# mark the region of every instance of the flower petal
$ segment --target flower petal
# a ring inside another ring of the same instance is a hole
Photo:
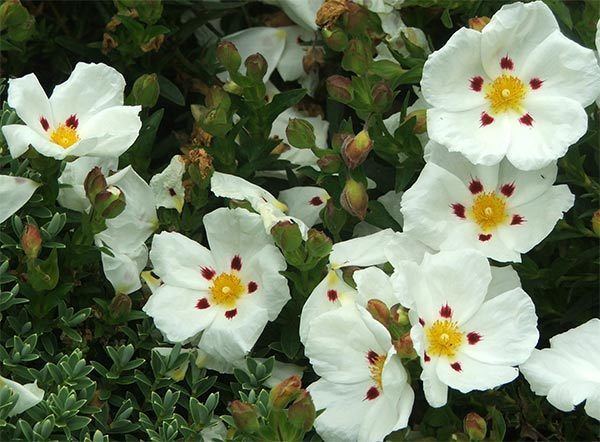
[[[148,249],[144,243],[138,249],[124,253],[112,250],[113,256],[103,253],[101,255],[103,270],[106,277],[111,283],[116,293],[129,294],[141,288],[140,274],[147,264],[148,258]]]
[[[324,208],[327,201],[330,197],[327,191],[319,187],[305,186],[303,187],[295,187],[284,190],[279,193],[279,200],[287,205],[289,215],[302,220],[309,228],[321,222],[320,211]]]
[[[16,177],[4,175],[0,175],[0,224],[10,217],[24,205],[31,197],[40,184],[32,180],[21,177]]]
[[[510,382],[518,376],[518,372],[517,368],[507,366],[486,364],[475,360],[468,356],[463,354],[459,354],[456,360],[452,365],[456,362],[460,365],[458,370],[452,367],[450,361],[440,358],[436,367],[436,372],[440,380],[447,385],[464,393],[467,393],[474,390],[487,390]]]
[[[333,268],[338,268],[348,266],[358,266],[363,267],[381,264],[387,262],[387,258],[384,252],[384,246],[395,237],[396,233],[390,229],[386,229],[379,232],[366,236],[352,239],[334,244],[329,259]]]
[[[54,118],[50,104],[46,94],[35,74],[29,74],[22,77],[9,80],[8,96],[7,100],[9,106],[13,108],[21,120],[32,130],[39,134],[45,134],[45,131],[40,121],[44,117],[51,127],[54,123]]]

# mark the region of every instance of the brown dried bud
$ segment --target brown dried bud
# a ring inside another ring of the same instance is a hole
[[[201,148],[197,148],[189,151],[184,157],[184,161],[188,167],[194,167],[198,169],[202,178],[205,179],[209,177],[212,173],[213,169],[212,158],[205,150]]]
[[[152,51],[158,51],[164,42],[165,38],[165,34],[159,34],[140,46],[141,50],[146,53]]]
[[[324,50],[320,47],[310,47],[307,51],[303,58],[302,62],[304,71],[308,74],[312,71],[316,71],[325,63],[324,56]]]
[[[315,23],[320,27],[324,27],[328,28],[332,26],[338,19],[342,15],[349,10],[348,6],[348,2],[345,0],[325,0],[317,12]]]
[[[108,33],[104,33],[103,35],[102,50],[101,48],[102,53],[106,55],[107,54],[113,49],[117,47],[118,47],[118,42]]]
[[[412,359],[416,357],[417,355],[414,349],[413,343],[409,331],[399,338],[394,340],[393,343],[397,354],[402,358]]]
[[[468,20],[468,24],[470,28],[475,30],[478,31],[482,31],[485,26],[490,22],[490,18],[486,16],[482,16],[484,17],[477,17],[471,18]]]

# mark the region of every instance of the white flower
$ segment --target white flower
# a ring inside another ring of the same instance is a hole
[[[566,332],[557,335],[550,339],[550,348],[535,350],[529,359],[520,366],[521,371],[529,383],[533,391],[538,395],[546,396],[548,401],[559,410],[567,412],[573,410],[575,406],[586,400],[585,410],[588,415],[600,421],[600,349],[598,342],[600,335],[600,319],[594,318],[583,324]]]
[[[211,178],[211,190],[216,196],[248,201],[251,205],[261,216],[266,232],[270,233],[272,227],[280,221],[290,221],[298,225],[304,239],[307,240],[308,226],[300,219],[286,215],[288,208],[285,204],[276,199],[272,194],[258,186],[234,175],[226,174],[218,172],[214,172]]]
[[[448,386],[466,393],[474,390],[485,390],[510,382],[518,376],[518,370],[515,366],[527,360],[538,340],[537,319],[533,302],[521,288],[515,288],[500,294],[489,290],[492,276],[488,260],[476,251],[454,251],[425,256],[421,264],[405,262],[402,267],[405,295],[401,297],[410,309],[409,315],[412,325],[411,336],[416,352],[420,356],[423,369],[421,376],[427,401],[435,408],[446,404]]]
[[[555,162],[538,171],[519,171],[506,160],[493,166],[477,166],[471,164],[459,154],[449,152],[443,147],[430,142],[430,162],[426,164],[415,184],[403,194],[401,211],[404,217],[404,230],[436,250],[476,249],[495,260],[520,262],[520,254],[528,252],[551,232],[555,224],[573,204],[574,198],[566,185],[553,186],[558,171]]]
[[[303,27],[304,29],[316,31],[318,28],[315,22],[317,12],[324,0],[305,0],[301,1],[295,0],[263,0],[265,3],[277,6],[282,9],[289,18],[297,24]]]
[[[600,18],[597,23],[597,27],[595,40],[596,50],[596,54],[599,61],[600,63]],[[596,105],[600,108],[600,95],[599,95],[596,101]]]
[[[394,221],[396,221],[400,227],[403,225],[403,221],[400,209],[401,207],[401,200],[403,192],[396,192],[391,190],[376,199],[378,200]],[[378,227],[368,223],[366,221],[362,221],[355,225],[353,232],[353,237],[365,236],[383,230]]]
[[[9,176],[5,175],[0,175],[0,224],[11,216],[25,204],[31,197],[40,184],[26,178]]]
[[[279,272],[286,269],[285,260],[265,231],[260,217],[245,210],[220,208],[204,216],[204,225],[211,250],[180,234],[164,232],[154,236],[150,257],[156,274],[165,283],[156,289],[142,310],[154,319],[155,324],[170,342],[182,342],[203,331],[199,344],[200,350],[228,361],[235,362],[249,352],[268,322],[274,320],[290,297],[286,280]]]
[[[424,97],[434,107],[428,111],[428,129],[430,138],[446,146],[452,151],[462,152],[472,163],[490,165],[498,163],[505,156],[517,169],[530,170],[543,168],[566,153],[569,146],[573,144],[586,132],[588,119],[584,108],[592,103],[600,94],[600,68],[591,50],[580,46],[562,35],[556,20],[547,6],[540,1],[524,4],[519,2],[503,6],[481,32],[463,27],[452,36],[443,48],[433,53],[425,63],[421,84]]]
[[[316,148],[323,149],[327,149],[327,135],[329,126],[329,122],[325,120],[320,116],[310,117],[305,113],[292,107],[281,113],[273,122],[270,137],[277,137],[287,144],[288,144],[286,129],[290,119],[297,118],[303,119],[311,123],[314,129]],[[291,146],[278,156],[281,159],[286,160],[297,166],[310,166],[316,168],[318,157],[313,153],[311,149],[301,149]]]
[[[114,69],[104,64],[88,64],[80,62],[76,65],[69,78],[63,83],[55,87],[49,99],[34,74],[29,74],[23,77],[9,80],[8,103],[25,124],[14,124],[1,127],[13,159],[23,154],[30,145],[42,155],[59,159],[71,156],[117,157],[127,150],[136,140],[142,125],[139,116],[141,106],[123,106],[125,81],[122,75]]]
[[[183,184],[183,176],[185,172],[185,164],[181,155],[175,155],[171,160],[168,166],[160,173],[153,176],[150,181],[150,186],[154,194],[156,205],[158,207],[175,208],[180,214],[185,202],[185,190]]]
[[[316,431],[325,441],[381,441],[389,433],[407,426],[414,401],[414,393],[407,381],[407,374],[391,343],[391,338],[385,327],[371,317],[364,309],[351,304],[321,316],[313,322],[306,343],[306,353],[315,371],[322,378],[307,387],[318,411],[324,409],[315,422]]]
[[[330,197],[327,191],[319,187],[307,186],[302,187],[295,187],[281,191],[279,194],[279,200],[287,206],[289,215],[295,218],[302,220],[307,227],[311,227],[322,222],[319,216],[320,212],[325,206]]]
[[[43,390],[37,386],[37,382],[22,385],[12,380],[0,376],[0,389],[4,387],[11,389],[14,393],[18,394],[18,398],[12,410],[8,414],[9,418],[23,412],[39,403],[44,398],[44,390]]]
[[[413,89],[418,98],[412,105],[407,107],[406,115],[416,111],[427,110],[432,106],[423,98],[420,88],[414,87]],[[402,121],[400,120],[401,112],[398,112],[386,118],[383,122],[389,132],[393,135],[400,125]],[[416,135],[423,147],[427,147],[429,140],[427,132]],[[427,160],[429,152],[425,151],[424,154],[425,159]],[[400,153],[399,156],[402,155],[406,158],[405,153]]]

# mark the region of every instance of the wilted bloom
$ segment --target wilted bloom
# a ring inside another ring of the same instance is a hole
[[[59,159],[69,156],[78,156],[117,157],[127,150],[135,141],[141,128],[141,121],[138,115],[141,106],[123,106],[125,81],[122,75],[114,69],[104,64],[88,64],[79,62],[67,81],[55,87],[51,97],[47,97],[34,73],[20,78],[9,80],[8,102],[25,124],[6,125],[2,129],[13,158],[22,155],[30,145],[42,155]]]
[[[325,0],[320,7],[317,12],[315,21],[318,27],[323,27],[328,28],[332,26],[338,19],[340,17],[349,10],[348,4],[347,0]]]
[[[12,409],[7,415],[10,417],[17,415],[38,404],[44,398],[44,390],[43,390],[37,386],[37,382],[22,385],[12,380],[0,376],[0,389],[4,388],[8,388],[18,395],[17,401]]]
[[[561,34],[559,26],[550,9],[541,0],[525,4],[518,2],[503,6],[481,32],[463,27],[453,35],[444,47],[430,55],[424,66],[421,84],[424,97],[433,107],[428,112],[428,129],[430,138],[448,147],[450,151],[462,152],[473,164],[495,165],[505,157],[519,170],[533,170],[543,168],[566,153],[569,146],[575,143],[587,130],[588,118],[584,108],[592,103],[600,94],[600,68],[593,51],[578,45]]]
[[[0,224],[11,216],[25,204],[31,197],[40,184],[26,178],[0,175]]]
[[[160,173],[152,177],[149,184],[154,194],[156,205],[158,207],[174,208],[181,214],[185,200],[185,191],[183,183],[183,176],[185,172],[185,163],[182,155],[175,155],[171,160],[168,166]]]
[[[600,319],[595,318],[577,327],[555,336],[550,339],[550,348],[539,350],[534,350],[531,356],[520,368],[534,393],[538,395],[545,396],[550,403],[561,411],[568,412],[574,410],[575,406],[585,401],[585,410],[588,415],[600,421],[600,349],[598,345],[598,338],[600,334]]]

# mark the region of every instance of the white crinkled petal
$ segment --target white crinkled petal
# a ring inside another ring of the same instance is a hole
[[[287,205],[289,215],[293,217],[298,218],[304,222],[309,228],[321,222],[320,216],[320,212],[325,206],[330,197],[327,191],[319,187],[307,186],[302,187],[295,187],[284,190],[279,193],[279,200]]]
[[[10,176],[4,175],[0,175],[0,223],[2,223],[20,209],[31,197],[40,184],[27,178]]]
[[[356,238],[334,244],[329,259],[333,268],[338,268],[348,266],[359,266],[363,267],[381,264],[387,262],[387,257],[385,256],[384,249],[387,243],[395,237],[396,233],[390,229],[386,229],[379,232],[364,237]]]
[[[105,253],[101,255],[103,270],[106,277],[111,283],[116,293],[129,294],[141,288],[140,274],[146,266],[148,259],[148,250],[145,244],[141,244],[138,249],[126,252],[112,251],[113,257]]]
[[[44,118],[52,126],[54,122],[54,118],[51,106],[47,96],[38,79],[35,74],[29,74],[22,77],[9,80],[8,96],[7,100],[9,106],[13,108],[21,120],[30,128],[39,134],[44,135],[45,131],[39,119]]]
[[[354,271],[353,278],[356,283],[357,293],[356,301],[359,305],[366,306],[369,300],[374,299],[378,299],[382,301],[389,307],[399,303],[399,296],[395,293],[389,276],[382,270],[376,267],[369,267],[355,272]]]
[[[157,207],[174,208],[181,213],[185,200],[185,189],[183,185],[183,176],[185,172],[185,164],[181,155],[175,155],[170,161],[169,165],[160,173],[153,176],[149,183],[155,197],[155,202]]]

